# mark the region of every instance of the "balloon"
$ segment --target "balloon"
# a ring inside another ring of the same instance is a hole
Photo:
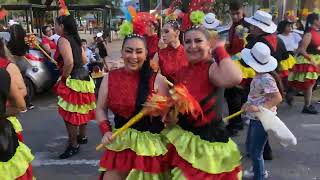
[[[134,7],[130,5],[129,7],[128,5],[128,10],[130,14],[132,17],[132,18],[136,18],[134,17],[138,14],[137,13]]]

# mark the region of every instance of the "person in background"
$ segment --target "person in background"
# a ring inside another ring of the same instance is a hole
[[[262,124],[256,116],[255,113],[260,111],[260,107],[263,107],[272,111],[276,112],[277,107],[275,107],[281,103],[284,91],[281,79],[275,71],[278,65],[277,59],[271,56],[271,50],[265,43],[259,42],[254,45],[252,49],[247,49],[242,50],[241,55],[246,64],[253,68],[257,73],[255,77],[252,81],[250,87],[250,91],[247,103],[244,104],[242,108],[246,113],[245,114],[250,120],[249,131],[248,129],[247,139],[249,156],[252,162],[253,170],[244,171],[244,177],[248,178],[252,178],[255,180],[263,180],[269,176],[266,170],[265,172],[264,164],[263,151],[268,139],[268,136],[262,125]]]
[[[90,64],[94,62],[95,62],[95,57],[94,59],[93,53],[87,46],[87,41],[85,39],[81,39],[81,45],[86,54],[87,59],[87,63],[83,66],[88,70],[91,71],[91,69]]]
[[[56,46],[57,46],[55,42],[52,39],[51,41],[51,37],[53,34],[52,28],[49,26],[43,26],[42,29],[43,36],[42,39],[42,46],[47,53],[51,55],[51,57],[54,57],[54,54],[56,50]]]
[[[25,77],[26,79],[25,75],[26,71],[30,65],[29,64],[25,59],[24,56],[28,50],[29,48],[25,43],[24,38],[26,37],[26,33],[22,26],[19,24],[15,24],[11,26],[10,25],[9,32],[11,37],[9,42],[7,44],[7,48],[11,51],[9,52],[13,55],[11,60],[17,65],[24,79]],[[27,93],[27,96],[25,97],[27,108],[26,110],[29,110],[34,109],[34,105],[31,102],[31,98]]]
[[[99,51],[99,55],[103,62],[105,71],[108,72],[110,70],[108,66],[108,60],[111,60],[108,57],[108,51],[107,40],[104,34],[100,33],[97,33],[96,39],[97,47]]]

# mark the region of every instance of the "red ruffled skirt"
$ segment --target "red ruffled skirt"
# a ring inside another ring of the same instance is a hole
[[[95,104],[96,98],[93,90],[89,91],[86,86],[94,86],[93,81],[86,81],[74,80],[69,78],[67,81],[76,81],[76,83],[68,83],[60,81],[55,85],[54,89],[57,95],[59,100],[58,105],[58,112],[63,118],[67,122],[73,125],[79,126],[86,123],[91,120],[95,120]],[[72,87],[72,85],[80,85],[77,87]]]
[[[24,175],[23,175],[16,179],[17,180],[32,180],[33,179],[32,170],[32,166],[30,163],[29,166]]]

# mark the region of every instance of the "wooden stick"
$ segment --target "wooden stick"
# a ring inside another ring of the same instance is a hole
[[[39,44],[36,44],[36,47],[40,49],[45,56],[47,56],[47,59],[48,57],[50,61],[56,65],[57,65],[57,62],[48,54],[47,53],[44,49],[41,48]]]
[[[165,82],[171,87],[175,86],[174,85],[174,84],[170,82],[170,81],[166,79]]]
[[[146,109],[142,109],[140,112],[133,117],[124,125],[114,133],[113,132],[111,139],[112,137],[112,141],[114,139],[134,124],[143,118],[147,112],[147,110]],[[96,151],[98,151],[102,149],[105,145],[104,144],[100,144],[96,147]]]
[[[223,119],[224,122],[227,122],[231,119],[237,116],[242,115],[240,114],[244,112],[245,111],[241,110],[237,112],[224,118]]]

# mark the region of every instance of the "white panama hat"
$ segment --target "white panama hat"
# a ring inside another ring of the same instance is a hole
[[[273,71],[277,68],[278,64],[277,60],[272,56],[271,55],[271,51],[269,47],[265,44],[260,42],[258,42],[250,49],[246,48],[241,51],[241,56],[245,63],[255,70],[256,72],[261,73],[269,72]]]
[[[210,30],[214,29],[220,25],[220,22],[217,18],[216,20],[216,15],[212,13],[207,13],[204,18],[203,26],[207,29]]]
[[[263,31],[270,34],[274,33],[277,29],[277,25],[272,21],[272,15],[264,11],[258,10],[257,10],[253,16],[249,18],[244,18],[246,22],[259,28]]]

